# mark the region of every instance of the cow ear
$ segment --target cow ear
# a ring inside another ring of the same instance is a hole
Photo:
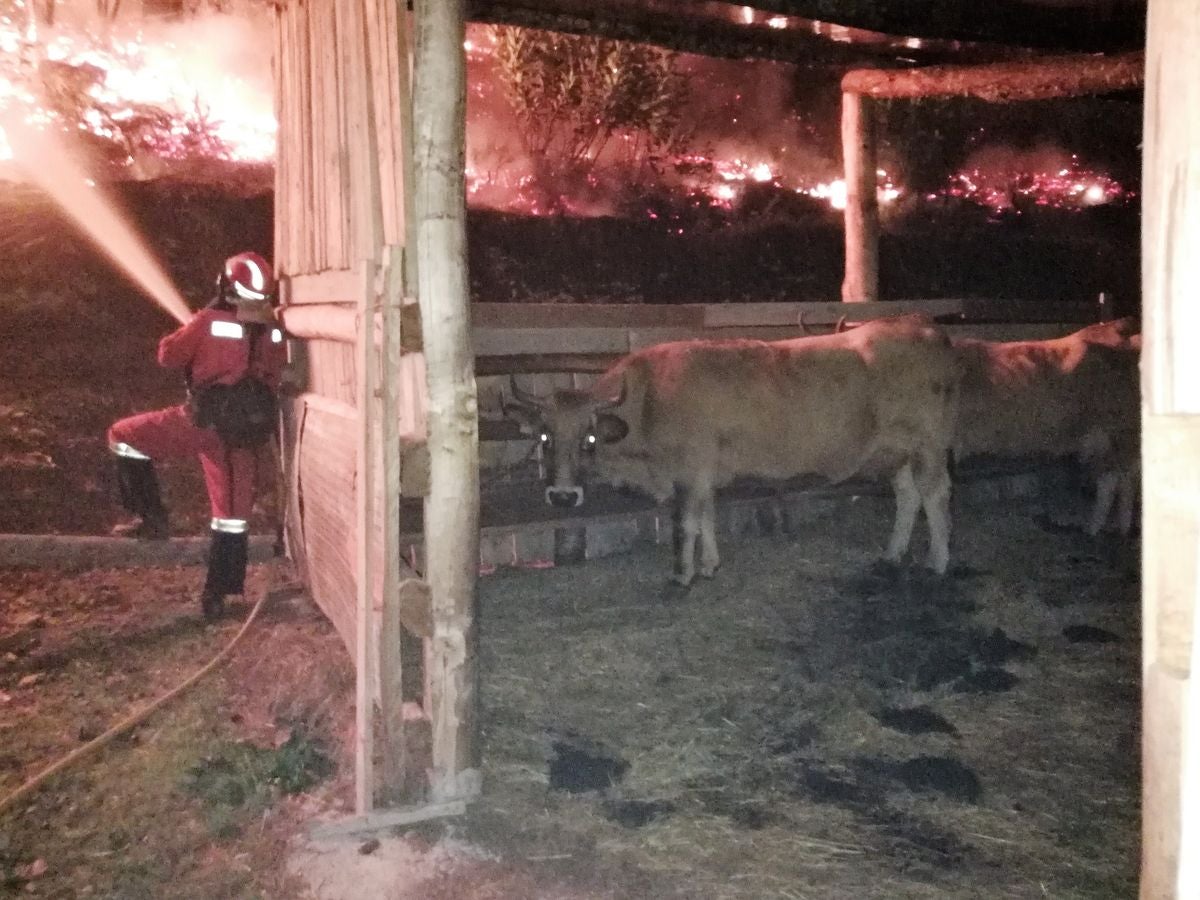
[[[518,402],[514,402],[502,397],[501,407],[504,418],[517,424],[520,433],[532,436],[538,435],[542,429],[541,414],[537,409]]]
[[[595,433],[602,443],[615,443],[623,439],[628,435],[629,429],[627,424],[621,417],[608,413],[602,413],[596,416],[595,427]]]

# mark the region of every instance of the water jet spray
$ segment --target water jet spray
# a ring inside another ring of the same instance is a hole
[[[12,111],[6,111],[0,118],[0,138],[6,138],[16,162],[21,165],[30,179],[52,198],[98,248],[155,302],[180,323],[186,323],[193,316],[185,300],[135,230],[118,211],[112,199],[90,178],[64,145],[51,135],[29,125]]]

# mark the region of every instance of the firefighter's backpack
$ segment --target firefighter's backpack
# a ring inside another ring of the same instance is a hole
[[[256,448],[266,442],[274,432],[278,421],[278,405],[276,395],[266,383],[247,374],[233,385],[215,384],[194,390],[191,397],[192,419],[197,427],[215,429],[226,445],[233,448]]]

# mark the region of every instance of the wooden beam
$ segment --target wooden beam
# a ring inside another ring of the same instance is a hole
[[[358,316],[352,305],[337,303],[313,303],[304,305],[292,305],[283,308],[280,318],[290,337],[312,340],[328,340],[352,345],[357,339]],[[402,303],[394,312],[397,317],[401,350],[407,353],[420,350],[421,334],[418,305],[410,303]],[[385,331],[382,321],[382,312],[377,312],[376,317],[375,341],[380,342]]]
[[[902,70],[856,69],[846,73],[841,82],[842,92],[858,94],[877,99],[912,99],[942,97],[972,97],[991,102],[1006,102],[1060,98],[1119,92],[1141,87],[1144,79],[1144,55],[1140,50],[1108,56],[1065,56],[1028,61],[966,66],[941,66]]]
[[[1196,299],[1200,287],[1200,173],[1200,59],[1195,49],[1200,40],[1200,0],[1150,0],[1147,43],[1143,165],[1142,252],[1144,347],[1142,360],[1143,488],[1143,762],[1141,898],[1200,897],[1200,694],[1197,599],[1200,592],[1200,475],[1200,333]]]
[[[872,101],[856,93],[843,92],[841,134],[846,192],[846,204],[844,212],[845,272],[841,292],[843,302],[871,302],[879,299],[879,269],[878,264],[879,218],[877,195],[877,166],[876,135]]]
[[[415,233],[418,257],[418,289],[427,371],[430,486],[425,508],[426,576],[432,592],[434,638],[430,641],[429,672],[432,688],[432,798],[437,801],[475,796],[480,788],[477,734],[476,586],[479,551],[479,463],[477,405],[467,283],[464,172],[466,99],[463,0],[415,0],[414,146],[415,154]]]
[[[355,810],[359,816],[369,814],[374,807],[374,699],[376,695],[373,665],[375,654],[374,600],[372,550],[374,484],[373,423],[372,407],[374,396],[377,359],[374,338],[375,266],[364,260],[362,267],[362,280],[359,313],[358,351],[356,355],[357,381],[355,398],[358,423],[357,457],[355,490],[356,533],[355,585],[356,591],[356,673]]]
[[[960,0],[904,0],[900,2],[881,2],[877,0],[753,0],[748,4],[756,9],[818,20],[866,30],[923,39],[965,42],[991,42],[1054,51],[1098,52],[1142,46],[1145,22],[1144,3],[1112,3],[1100,5],[1091,0],[1057,0],[1053,3],[1032,3],[1025,0],[989,0],[985,3]]]
[[[435,803],[408,809],[393,809],[367,815],[363,815],[336,822],[319,823],[310,830],[310,837],[316,840],[326,840],[359,835],[391,829],[432,819],[463,815],[466,811],[466,804],[461,801],[452,801],[444,803]]]
[[[868,65],[873,58],[881,66],[992,62],[1019,57],[1034,51],[1065,53],[1117,52],[1141,47],[1141,11],[1130,7],[1107,17],[1090,7],[1081,11],[1050,10],[1018,0],[994,0],[986,5],[955,0],[907,0],[903,3],[881,4],[875,0],[757,0],[753,3],[697,2],[684,4],[667,0],[468,0],[468,20],[473,22],[511,25],[657,45],[674,51],[740,59],[759,58],[810,66]],[[865,30],[867,40],[848,41],[832,38],[829,31],[840,28]],[[773,12],[794,17],[781,28],[765,24]],[[751,25],[742,16],[747,8],[759,12]]]
[[[602,373],[620,358],[622,354],[580,354],[560,353],[556,354],[530,354],[510,356],[485,356],[476,358],[475,373],[477,377],[517,374],[550,373]]]
[[[851,44],[815,34],[811,28],[782,29],[769,26],[764,21],[751,25],[743,23],[738,6],[721,3],[665,6],[644,0],[470,0],[468,15],[471,22],[520,26],[563,33],[651,44],[670,50],[721,58],[771,60],[809,66],[838,66],[861,65],[873,59],[881,65],[898,65],[898,57],[930,63],[949,60],[943,48],[915,48],[882,42]],[[962,48],[953,56],[960,59],[964,56],[981,61],[1001,58],[1010,51],[1005,48]]]
[[[408,760],[402,707],[404,696],[402,656],[401,574],[412,574],[403,560],[400,544],[402,451],[398,424],[391,413],[398,405],[401,355],[401,325],[399,309],[405,293],[403,278],[403,247],[390,246],[385,249],[381,320],[383,334],[380,349],[382,429],[382,517],[381,554],[383,566],[381,616],[378,639],[381,752],[380,791],[386,803],[400,799],[405,785]],[[395,34],[386,34],[386,40],[395,40]]]

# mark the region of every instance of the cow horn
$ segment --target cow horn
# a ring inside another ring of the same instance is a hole
[[[515,375],[510,375],[510,390],[515,404],[538,410],[544,410],[548,403],[548,399],[522,391],[517,384]]]
[[[611,396],[606,399],[602,399],[597,406],[597,409],[609,409],[619,406],[624,402],[627,392],[626,379],[622,375],[621,379],[619,389],[615,396]]]
[[[858,324],[848,325],[847,320],[848,316],[842,315],[836,322],[833,327],[832,333],[839,334],[849,330]],[[806,319],[807,311],[802,311],[799,315],[799,324],[802,331],[805,335],[814,335],[819,333],[809,326]]]

